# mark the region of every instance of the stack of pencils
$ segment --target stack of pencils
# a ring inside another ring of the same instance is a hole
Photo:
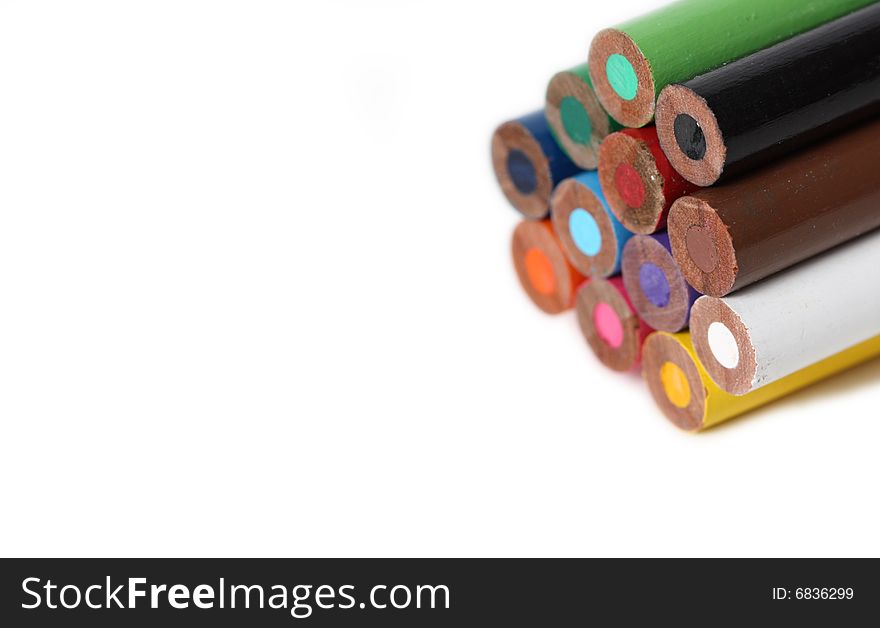
[[[525,219],[513,230],[512,257],[521,285],[537,306],[552,315],[574,308],[583,335],[597,357],[614,371],[640,370],[658,406],[676,426],[693,431],[710,427],[872,358],[880,352],[880,244],[880,3],[860,0],[681,0],[643,16],[599,32],[590,43],[587,62],[556,74],[548,85],[545,108],[500,125],[492,137],[492,161],[502,192]]]

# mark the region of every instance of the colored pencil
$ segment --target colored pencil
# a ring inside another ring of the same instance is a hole
[[[624,248],[622,267],[622,279],[633,306],[641,318],[654,329],[669,332],[677,332],[687,327],[691,305],[701,295],[687,283],[672,255],[668,235],[662,232],[650,235],[637,235],[630,239]]]
[[[682,83],[667,86],[658,97],[656,119],[660,143],[674,168],[688,181],[705,186],[755,168],[793,150],[848,127],[880,110],[880,4],[875,4]]]
[[[723,296],[880,226],[880,182],[876,170],[880,130],[880,119],[813,146],[744,176],[678,199],[670,212],[668,230],[674,256],[687,280],[698,291],[711,296]]]
[[[622,226],[608,206],[603,194],[595,171],[587,171],[563,181],[554,192],[551,203],[551,218],[563,249],[574,267],[584,275],[603,277],[619,273],[623,247],[633,234]]]
[[[703,430],[770,403],[789,394],[880,356],[880,336],[872,338],[751,392],[743,395],[731,395],[717,386],[705,371],[697,357],[688,332],[675,333],[655,332],[647,338],[643,347],[643,375],[654,399],[665,416],[679,428],[690,431]]]
[[[598,170],[600,182],[609,205],[624,226],[635,233],[649,234],[665,227],[668,210],[674,200],[697,189],[674,170],[661,150],[655,129],[652,125],[638,129],[628,129],[610,134],[600,146]]]
[[[526,293],[539,308],[550,314],[557,314],[573,307],[575,291],[585,278],[571,266],[562,250],[558,239],[549,220],[540,221],[523,221],[518,224],[513,233],[511,250],[515,269],[520,282]]]
[[[880,334],[880,293],[877,282],[864,279],[867,273],[875,273],[880,266],[880,229],[728,296],[720,298],[705,296],[699,298],[692,307],[690,322],[693,343],[706,371],[721,388],[733,394],[745,394],[870,338]]]
[[[589,54],[590,75],[599,100],[615,120],[628,127],[641,127],[653,120],[656,95],[669,84],[682,82],[868,5],[872,0],[681,0],[612,28],[600,31],[592,41]]]
[[[590,347],[602,363],[615,371],[628,371],[638,366],[640,362],[642,342],[653,330],[638,317],[630,302],[620,276],[607,279],[592,279],[578,289],[576,296],[576,310],[579,326]]]
[[[555,74],[547,86],[545,113],[550,128],[559,144],[577,166],[591,171],[597,167],[599,145],[606,136],[621,127],[603,109],[596,96],[589,78],[587,63]]]
[[[542,219],[548,215],[550,198],[554,187],[562,180],[581,171],[561,149],[551,133],[543,111],[538,111],[503,124],[494,131],[491,143],[493,167],[498,181],[504,194],[514,207],[528,219]]]

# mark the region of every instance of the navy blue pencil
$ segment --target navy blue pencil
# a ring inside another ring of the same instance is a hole
[[[496,176],[504,194],[514,207],[528,219],[543,219],[549,214],[551,193],[559,182],[582,171],[561,149],[552,135],[542,109],[503,124],[497,128],[492,137],[492,161]]]

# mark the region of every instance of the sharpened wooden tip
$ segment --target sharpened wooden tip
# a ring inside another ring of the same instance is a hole
[[[599,100],[609,114],[625,127],[640,127],[650,123],[654,116],[655,98],[655,86],[650,64],[630,36],[619,30],[611,28],[600,31],[591,42],[589,57],[590,77]],[[614,63],[609,65],[609,56],[618,55],[626,60],[634,73],[636,84],[634,96],[630,98],[621,95],[615,88],[609,78],[609,71],[614,79]]]
[[[729,293],[735,288],[739,269],[736,249],[727,227],[710,204],[698,196],[684,196],[674,202],[668,216],[667,223],[668,233],[673,255],[688,283],[701,293],[711,296],[720,297]]]
[[[685,86],[673,84],[663,89],[658,97],[655,122],[661,147],[673,168],[685,179],[699,186],[709,186],[716,182],[723,172],[727,151],[723,136],[714,113],[703,98]]]

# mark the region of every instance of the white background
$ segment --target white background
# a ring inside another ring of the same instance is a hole
[[[176,2],[3,2],[0,11],[0,551],[5,555],[441,556],[478,555],[880,555],[877,501],[880,365],[877,361],[702,436],[680,433],[660,415],[638,377],[612,374],[598,365],[570,315],[547,317],[530,304],[516,282],[507,250],[516,215],[497,189],[489,164],[489,137],[496,123],[538,107],[551,73],[583,61],[593,32],[644,10],[651,2]]]

